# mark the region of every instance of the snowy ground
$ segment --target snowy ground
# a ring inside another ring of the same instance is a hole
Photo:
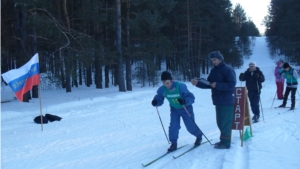
[[[60,116],[62,120],[42,125],[45,130],[41,131],[41,126],[33,122],[34,117],[40,114],[40,104],[39,99],[33,99],[28,103],[21,103],[16,100],[1,104],[1,169],[72,169],[134,169],[143,168],[142,165],[165,153],[169,145],[163,132],[156,109],[150,103],[158,87],[148,87],[144,88],[134,87],[132,92],[119,93],[117,88],[113,88],[97,90],[93,87],[87,88],[82,86],[69,93],[60,90],[42,91],[42,106],[43,114],[47,113]],[[275,61],[271,60],[268,53],[264,37],[257,38],[253,53],[250,60],[255,61],[267,78],[263,85],[261,98],[265,123],[262,117],[260,122],[252,125],[253,137],[245,142],[242,148],[238,130],[233,130],[232,143],[231,148],[227,150],[216,150],[208,143],[175,160],[171,156],[179,154],[193,144],[195,138],[187,132],[183,122],[180,132],[178,145],[189,144],[188,146],[165,157],[147,168],[160,169],[222,169],[300,169],[300,110],[299,91],[296,96],[296,110],[287,112],[283,109],[271,108],[276,89],[273,73],[275,66]],[[220,134],[215,121],[215,110],[212,104],[210,91],[197,88],[186,82],[189,90],[194,93],[196,100],[194,106],[195,118],[198,125],[207,137],[213,139],[212,143],[217,142]],[[166,131],[168,131],[169,119],[169,105],[165,104],[158,109]],[[1,89],[2,100],[6,100],[11,90],[3,85]],[[244,60],[245,64],[241,69],[236,70],[237,76],[248,67],[249,60]],[[282,101],[275,99],[273,107],[280,105]],[[243,86],[246,84],[238,82],[236,86]]]

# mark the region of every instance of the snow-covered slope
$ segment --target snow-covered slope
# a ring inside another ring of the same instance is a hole
[[[21,103],[16,100],[11,102],[1,104],[1,169],[81,169],[85,168],[92,169],[132,169],[143,168],[141,164],[146,163],[165,153],[169,145],[163,132],[156,109],[151,105],[151,101],[156,92],[157,88],[149,87],[143,88],[135,87],[132,92],[119,93],[117,88],[113,88],[98,90],[93,87],[80,87],[69,93],[55,90],[42,92],[42,100],[43,114],[47,113],[60,116],[62,120],[43,125],[43,132],[40,125],[33,122],[34,117],[40,114],[39,99],[34,99],[28,103]],[[256,43],[250,60],[245,60],[245,64],[241,69],[236,70],[237,76],[247,68],[249,61],[256,61],[258,67],[260,67],[266,77],[263,87],[261,97],[264,118],[265,122],[261,121],[252,125],[253,137],[245,142],[242,148],[239,133],[236,129],[232,131],[232,144],[229,150],[216,150],[208,143],[174,160],[170,154],[147,168],[182,169],[222,169],[283,169],[299,169],[300,165],[300,111],[299,94],[297,93],[296,111],[283,112],[286,110],[271,108],[276,89],[273,71],[275,66],[274,61],[270,59],[264,37],[256,38]],[[194,106],[195,118],[198,125],[204,133],[213,143],[217,142],[220,134],[215,121],[215,110],[212,104],[210,91],[197,88],[187,82],[188,89],[197,97]],[[179,145],[189,144],[188,146],[173,153],[173,155],[179,154],[193,144],[195,138],[187,132],[183,122],[178,141]],[[169,119],[169,107],[167,103],[158,108],[165,130],[168,131]],[[275,99],[273,107],[278,105],[282,102]],[[246,84],[238,82],[237,86],[243,86]]]

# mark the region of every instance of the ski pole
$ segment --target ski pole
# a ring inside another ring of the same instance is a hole
[[[170,144],[169,138],[168,138],[163,125],[159,112],[157,106],[156,108],[160,121],[161,124],[165,135],[168,143]]]
[[[258,79],[257,81],[257,86],[259,94],[259,99],[262,113],[263,119],[264,123],[265,122],[263,112],[262,103],[260,97],[260,90],[258,84]]]
[[[272,109],[274,101],[277,93],[277,92],[276,90],[275,94],[271,107]]]
[[[183,104],[183,107],[188,115],[194,123],[195,125],[200,131],[206,139],[211,145],[213,145],[210,141],[201,130],[197,125],[195,121],[191,116],[185,106]]]

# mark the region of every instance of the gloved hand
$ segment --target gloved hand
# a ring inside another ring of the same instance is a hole
[[[244,78],[244,73],[240,73],[239,78],[239,79],[241,82]]]
[[[157,106],[158,103],[157,100],[152,100],[151,104],[154,106]]]
[[[258,73],[254,73],[254,77],[258,79],[259,78],[259,74]]]
[[[182,105],[186,104],[186,100],[184,99],[179,98],[179,99],[176,100],[178,101],[180,105]]]
[[[292,70],[291,72],[290,70],[290,74],[292,77],[294,72]]]

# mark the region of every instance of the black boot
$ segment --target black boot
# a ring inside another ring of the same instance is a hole
[[[259,115],[255,115],[253,121],[255,123],[257,123],[259,120]]]
[[[177,143],[172,143],[169,149],[168,148],[168,152],[171,152],[176,150],[177,148]]]
[[[279,105],[281,106],[277,106],[280,108],[283,108],[287,105],[284,104]]]
[[[225,145],[221,143],[217,144],[216,145],[215,143],[214,148],[219,149],[229,149],[230,147],[230,145]]]
[[[290,110],[294,110],[295,108],[296,107],[291,107]]]
[[[202,139],[203,138],[196,138],[194,145],[195,147],[201,145]]]

